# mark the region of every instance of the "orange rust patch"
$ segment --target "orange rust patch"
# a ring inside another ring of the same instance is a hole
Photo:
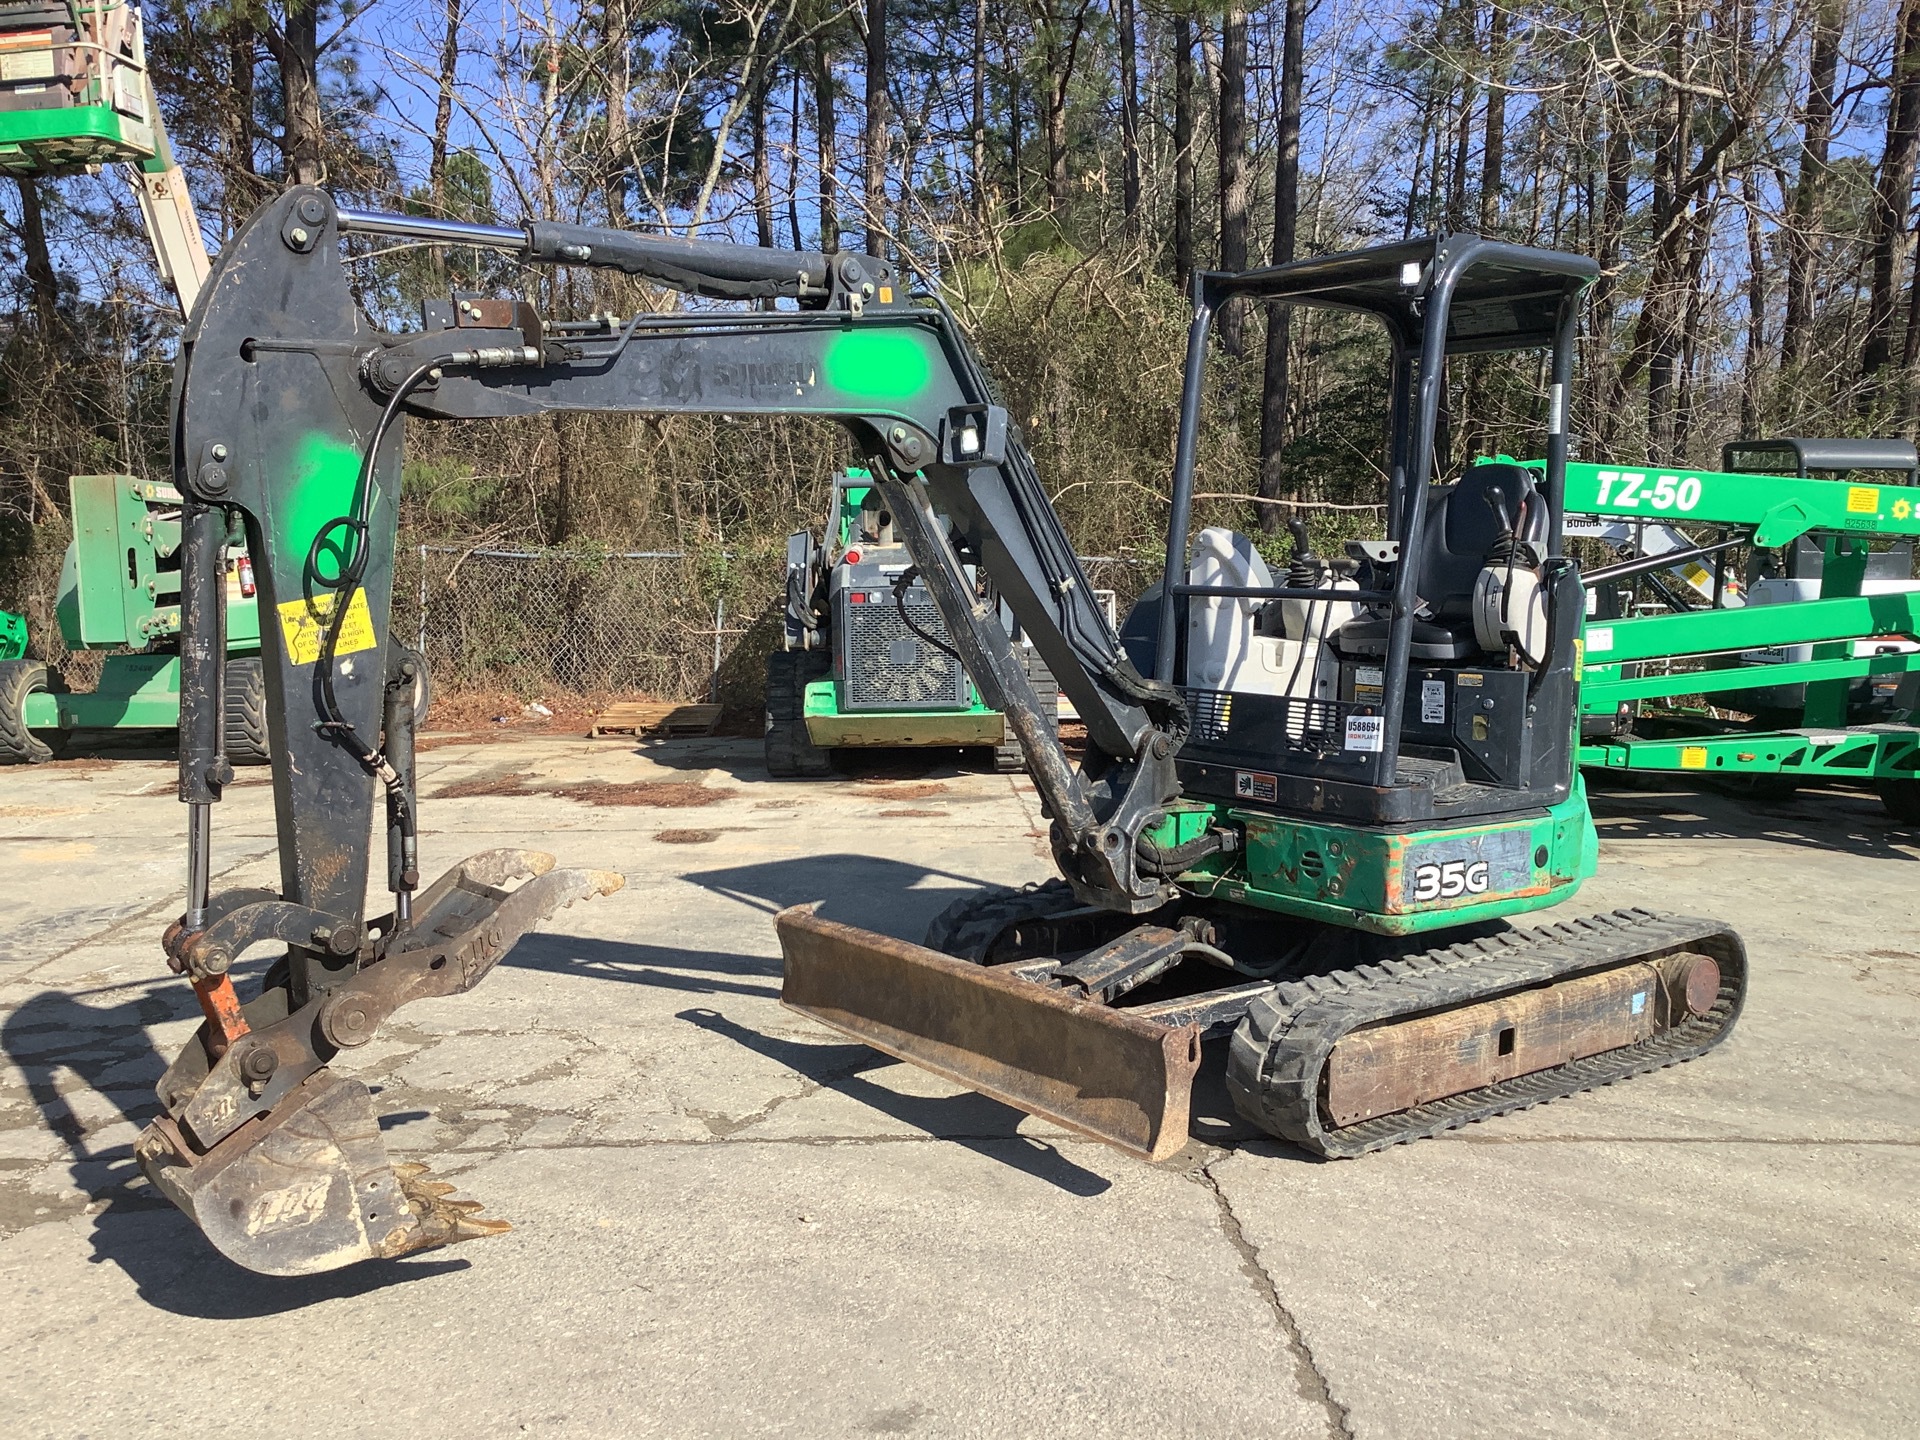
[[[577,782],[544,787],[545,792],[599,806],[644,806],[660,808],[687,808],[702,807],[732,798],[739,791],[729,788],[710,788],[695,782]]]

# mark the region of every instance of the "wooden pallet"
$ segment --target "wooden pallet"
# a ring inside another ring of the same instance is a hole
[[[721,717],[721,706],[714,704],[697,704],[666,702],[623,702],[612,706],[595,718],[589,736],[596,738],[612,734],[683,736],[712,734]]]

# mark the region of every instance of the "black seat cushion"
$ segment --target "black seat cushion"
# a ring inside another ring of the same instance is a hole
[[[1429,488],[1422,542],[1417,548],[1419,568],[1415,590],[1430,612],[1430,619],[1415,619],[1411,658],[1426,660],[1466,660],[1481,650],[1473,632],[1471,610],[1473,588],[1488,553],[1503,531],[1488,496],[1491,491],[1500,494],[1509,523],[1518,517],[1521,501],[1532,485],[1532,474],[1522,465],[1504,461],[1486,461],[1471,466],[1456,484]],[[1333,641],[1340,652],[1354,656],[1383,656],[1386,651],[1387,618],[1379,614],[1362,614],[1341,627]]]
[[[1429,490],[1428,518],[1421,548],[1421,570],[1416,580],[1416,591],[1436,617],[1449,621],[1464,620],[1470,624],[1473,586],[1489,552],[1503,530],[1488,497],[1490,492],[1500,494],[1509,523],[1518,519],[1520,504],[1532,483],[1531,472],[1517,463],[1489,461],[1471,466],[1455,485]]]

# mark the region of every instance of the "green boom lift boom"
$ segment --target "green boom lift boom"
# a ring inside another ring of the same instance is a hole
[[[1912,538],[1920,534],[1915,448],[1904,441],[1796,440],[1738,442],[1727,447],[1724,465],[1742,456],[1779,463],[1786,474],[1572,463],[1567,466],[1568,512],[1712,527],[1693,549],[1634,558],[1588,573],[1587,582],[1602,595],[1617,582],[1691,562],[1722,566],[1728,553],[1747,548],[1773,576],[1758,573],[1745,588],[1744,602],[1695,605],[1667,586],[1668,613],[1593,616],[1585,624],[1582,708],[1587,724],[1580,755],[1582,765],[1612,771],[1677,773],[1762,783],[1845,783],[1871,786],[1901,823],[1920,822],[1920,731],[1911,722],[1920,651],[1920,587],[1912,579]],[[1713,714],[1712,708],[1751,714],[1745,723]],[[1712,709],[1677,702],[1698,695]]]
[[[171,729],[179,718],[179,494],[172,486],[125,475],[74,476],[70,482],[74,538],[63,561],[57,605],[61,638],[69,651],[109,650],[96,685],[84,694],[70,691],[63,676],[29,657],[26,617],[0,611],[0,762],[33,763],[49,759],[68,733],[82,729]],[[111,163],[123,167],[138,201],[160,273],[176,294],[183,316],[190,313],[210,270],[191,196],[170,148],[147,68],[141,14],[120,0],[0,4],[0,171],[24,179],[57,178]],[[229,757],[237,764],[265,761],[264,691],[250,565],[238,545],[227,554],[229,677],[225,721]]]

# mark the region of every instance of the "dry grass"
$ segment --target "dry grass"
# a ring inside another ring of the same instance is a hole
[[[691,829],[670,829],[658,833],[654,836],[655,842],[671,844],[702,844],[714,842],[721,832],[713,830]]]
[[[851,793],[862,797],[892,801],[909,801],[922,799],[941,794],[949,793],[950,787],[943,782],[931,781],[914,782],[881,782],[858,785],[852,788]]]
[[[489,773],[447,783],[428,798],[447,799],[549,795],[603,807],[645,807],[673,809],[704,807],[733,797],[740,792],[732,788],[708,787],[693,781],[617,782],[592,781],[529,783],[525,776]]]

